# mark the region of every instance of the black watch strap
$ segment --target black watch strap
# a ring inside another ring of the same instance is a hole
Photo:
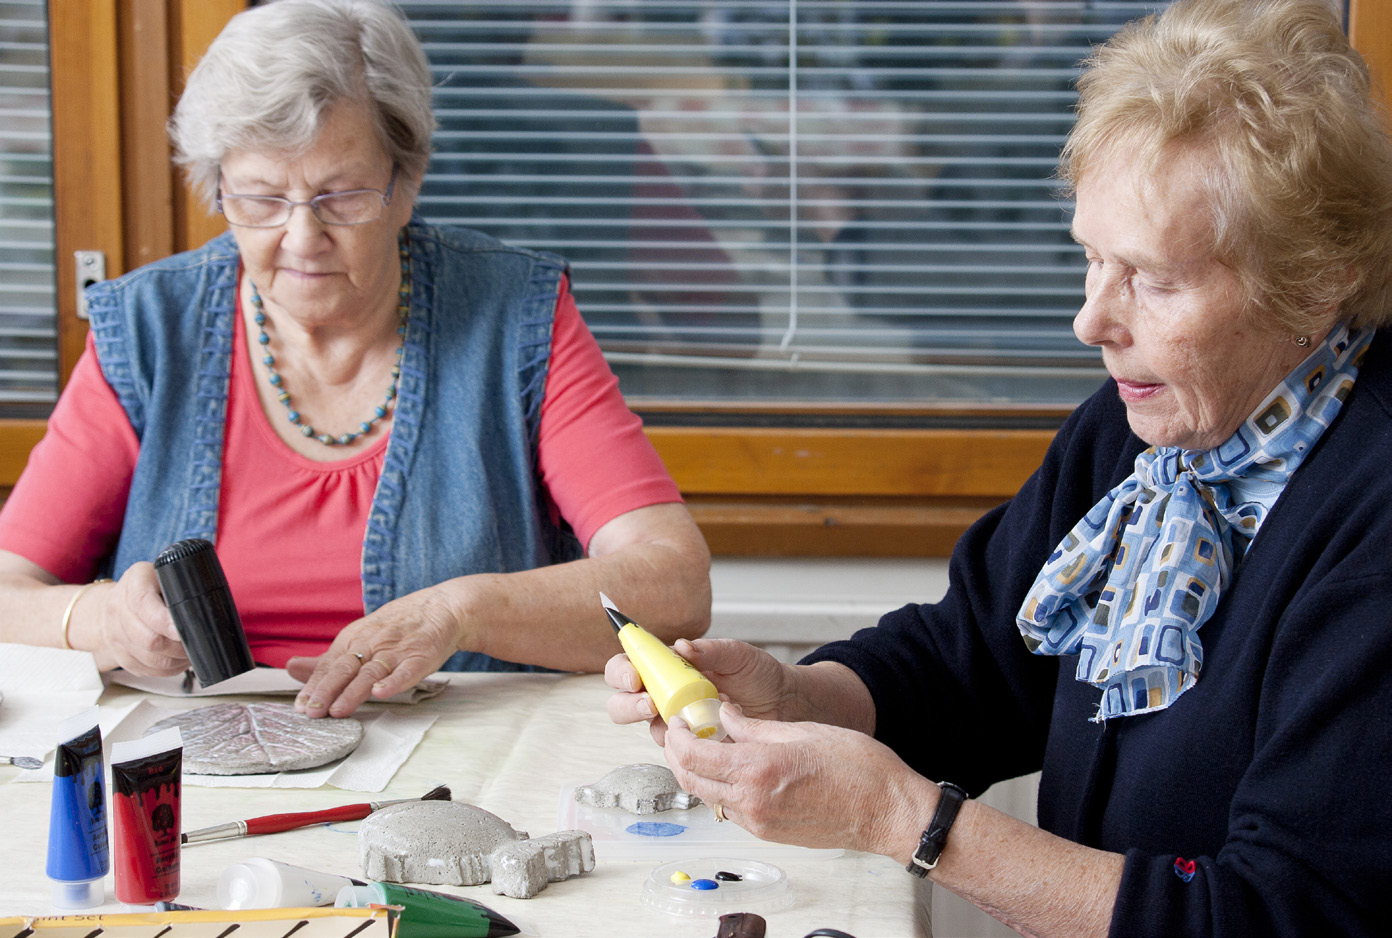
[[[948,835],[962,804],[969,797],[964,789],[950,782],[941,782],[941,796],[931,821],[922,834],[919,845],[906,869],[913,875],[922,878],[935,867],[946,844]]]

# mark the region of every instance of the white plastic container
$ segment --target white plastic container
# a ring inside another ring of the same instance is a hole
[[[364,885],[363,881],[344,876],[316,871],[260,857],[254,857],[228,867],[221,874],[217,887],[219,905],[226,910],[332,906],[340,890],[346,886]]]

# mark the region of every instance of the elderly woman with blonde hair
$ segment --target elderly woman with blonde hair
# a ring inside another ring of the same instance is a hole
[[[1392,710],[1392,563],[1392,332],[1392,148],[1364,66],[1325,0],[1180,0],[1159,15],[1132,23],[1092,55],[1080,80],[1078,120],[1063,153],[1062,172],[1077,194],[1072,230],[1087,259],[1086,300],[1074,323],[1079,339],[1100,348],[1111,379],[1064,423],[1042,465],[1013,500],[974,525],[955,549],[945,599],[888,613],[880,622],[789,667],[739,642],[703,639],[677,647],[730,698],[721,711],[731,743],[696,739],[682,723],[652,725],[681,784],[760,837],[805,845],[853,847],[892,856],[1028,935],[1386,935],[1385,891],[1392,880]],[[973,800],[991,783],[1042,769],[1036,828]],[[615,721],[654,719],[634,667],[619,655],[607,667]]]
[[[598,670],[618,646],[595,599],[601,588],[647,617],[669,639],[703,633],[709,618],[709,557],[704,541],[574,306],[565,263],[554,255],[511,247],[472,231],[429,225],[412,212],[430,154],[432,78],[421,45],[393,6],[371,0],[281,0],[235,15],[191,74],[170,125],[178,162],[231,229],[198,250],[157,262],[88,291],[92,339],[0,519],[0,639],[90,650],[101,667],[164,675],[188,666],[150,563],[164,547],[188,537],[214,541],[258,663],[282,667],[306,681],[297,706],[312,715],[346,715],[370,697],[390,697],[439,668]]]

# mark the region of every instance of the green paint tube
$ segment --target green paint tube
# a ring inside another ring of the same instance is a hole
[[[507,919],[482,904],[469,899],[392,883],[375,882],[364,885],[349,885],[340,890],[335,901],[335,908],[361,908],[373,906],[401,906],[394,938],[500,938],[518,934],[521,930]]]

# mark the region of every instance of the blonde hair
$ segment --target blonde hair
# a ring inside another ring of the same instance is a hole
[[[1161,14],[1130,23],[1085,60],[1076,123],[1063,150],[1059,173],[1072,188],[1113,155],[1130,151],[1151,166],[1178,152],[1197,155],[1204,163],[1217,259],[1234,270],[1245,288],[1249,311],[1266,316],[1269,326],[1299,335],[1314,334],[1340,320],[1364,328],[1392,323],[1388,294],[1392,263],[1392,149],[1381,109],[1371,96],[1368,67],[1343,34],[1338,14],[1328,0],[1179,0]]]
[[[280,0],[236,14],[227,24],[191,73],[168,126],[177,164],[183,167],[191,184],[211,209],[215,197],[221,161],[231,149],[261,149],[299,153],[311,148],[331,107],[340,102],[364,103],[371,114],[380,146],[407,175],[419,179],[428,164],[435,121],[431,105],[431,82],[427,58],[408,24],[391,4],[379,0]]]

